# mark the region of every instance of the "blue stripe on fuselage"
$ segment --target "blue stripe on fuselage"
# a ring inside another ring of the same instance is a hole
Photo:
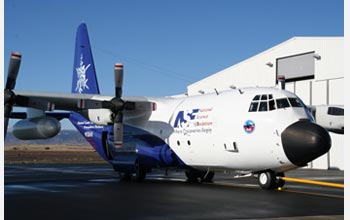
[[[182,161],[163,140],[156,136],[149,133],[149,132],[124,124],[124,138],[123,147],[114,151],[113,152],[113,158],[108,158],[107,152],[108,150],[113,151],[113,126],[100,126],[93,123],[78,113],[72,112],[70,115],[69,119],[78,130],[95,149],[103,159],[111,163],[118,161],[125,163],[129,160],[130,163],[134,163],[137,160],[149,168],[160,167],[170,167],[168,166],[184,167],[185,165]]]

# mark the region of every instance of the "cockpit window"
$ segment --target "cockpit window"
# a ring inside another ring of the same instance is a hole
[[[252,102],[249,109],[249,112],[256,112],[257,111],[259,102]]]
[[[278,99],[276,100],[277,106],[278,109],[283,108],[291,107],[290,106],[290,105],[287,99],[285,98],[281,98],[283,99]]]
[[[253,100],[254,101],[259,101],[260,99],[260,95],[256,95]]]
[[[261,112],[272,111],[278,109],[286,108],[291,107],[297,107],[306,108],[305,104],[302,101],[302,100],[297,97],[288,97],[276,99],[275,100],[272,94],[261,94],[259,95],[255,95],[251,103],[249,108],[249,112],[257,112],[257,111]],[[331,106],[328,110],[328,114],[333,115],[344,115],[344,110],[340,108],[332,107]]]
[[[289,98],[291,97],[288,98],[290,103],[292,107],[304,107],[303,104],[300,99],[294,98]]]
[[[275,99],[274,101],[273,99],[269,101],[269,110],[271,111],[276,109],[275,104]]]
[[[267,102],[265,101],[261,101],[263,102],[260,102],[259,108],[259,112],[262,111],[268,111],[267,104]]]
[[[255,112],[257,111],[262,112],[271,111],[276,109],[275,105],[275,101],[272,94],[264,94],[260,95],[256,95],[253,99],[251,103],[249,108],[249,112]]]

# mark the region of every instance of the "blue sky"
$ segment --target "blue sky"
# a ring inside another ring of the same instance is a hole
[[[164,96],[185,93],[188,85],[227,67],[235,64],[286,40],[294,36],[344,36],[344,2],[339,0],[223,0],[212,1],[198,0],[178,0],[174,1],[154,0],[145,1],[127,0],[123,1],[63,0],[58,1],[36,0],[5,0],[5,74],[6,72],[10,51],[20,51],[22,55],[22,63],[16,89],[28,91],[70,92],[71,86],[76,27],[83,21],[87,24],[100,86],[101,94],[111,95],[114,93],[113,74],[113,66],[115,62],[121,62],[125,65],[124,95]]]

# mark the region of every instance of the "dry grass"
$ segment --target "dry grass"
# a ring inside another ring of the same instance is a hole
[[[47,146],[43,145],[18,145],[14,146],[5,146],[4,151],[5,160],[5,164],[33,164],[56,163],[106,163],[99,155],[91,146],[76,146],[54,145]]]

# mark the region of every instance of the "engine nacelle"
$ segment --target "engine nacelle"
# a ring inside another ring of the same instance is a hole
[[[52,117],[46,116],[41,116],[43,117],[38,117],[25,119],[21,120],[14,125],[13,128],[13,134],[16,138],[24,140],[43,139],[47,139],[56,136],[60,131],[61,130],[61,126],[60,122],[56,119]]]

